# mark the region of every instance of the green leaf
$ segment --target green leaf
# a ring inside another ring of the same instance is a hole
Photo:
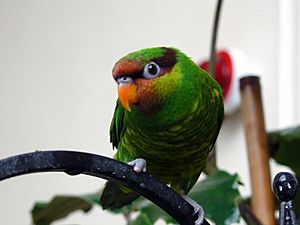
[[[198,182],[192,190],[189,196],[200,204],[201,204],[204,209],[206,217],[215,222],[216,225],[225,225],[235,223],[239,221],[240,215],[238,207],[238,199],[240,198],[240,194],[238,190],[239,180],[237,174],[231,175],[224,171],[217,171],[217,172],[209,176],[205,180]]]
[[[92,208],[93,204],[99,204],[99,194],[100,193],[82,196],[57,196],[52,199],[49,203],[43,202],[39,202],[35,204],[32,210],[32,216],[33,224],[38,225],[49,225],[56,220],[64,218],[69,215],[69,214],[78,210],[82,210],[84,212],[88,212]]]
[[[271,156],[274,158],[277,163],[288,166],[289,167],[297,174],[295,175],[300,175],[300,165],[298,159],[299,161],[300,155],[300,126],[295,126],[297,127],[294,127],[282,130],[271,132],[268,133],[268,139],[269,147],[271,152]]]
[[[227,225],[238,222],[240,217],[238,206],[238,200],[240,196],[238,189],[239,179],[237,175],[231,175],[226,172],[222,171],[217,171],[206,178],[202,181],[198,182],[195,186],[191,191],[189,195],[192,199],[196,200],[204,209],[205,213],[205,217],[215,222],[216,225]],[[167,224],[172,223],[174,224],[175,222],[172,218],[157,206],[145,200],[142,204],[140,199],[139,201],[133,203],[132,207],[137,208],[136,204],[142,206],[136,219],[137,220],[130,221],[128,225],[142,224],[144,223],[136,223],[146,218],[148,222],[150,221],[152,225],[159,219],[161,218],[165,220]],[[149,224],[145,222],[145,224]]]
[[[217,171],[196,184],[189,194],[190,197],[198,202],[204,209],[205,213],[205,217],[215,222],[216,225],[225,225],[238,222],[240,217],[238,206],[238,200],[240,196],[238,189],[239,180],[237,175],[231,175],[223,171]],[[85,212],[89,211],[94,204],[99,205],[99,199],[100,193],[81,196],[59,196],[55,197],[48,203],[37,203],[33,209],[32,212],[33,221],[35,225],[48,225],[52,222],[67,216],[74,211],[81,210]],[[133,212],[137,213],[136,218],[128,220],[128,225],[153,225],[158,219],[162,219],[167,223],[177,224],[170,216],[157,206],[151,202],[143,198],[139,198],[131,204],[120,209],[116,212],[129,216]]]

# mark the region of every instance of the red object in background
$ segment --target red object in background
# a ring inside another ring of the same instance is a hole
[[[240,106],[240,98],[239,81],[242,77],[247,76],[250,74],[258,74],[255,67],[252,64],[249,59],[241,50],[232,48],[225,48],[227,49],[218,50],[216,53],[214,76],[216,81],[220,84],[223,92],[224,104],[225,114],[229,115],[235,112]],[[201,62],[198,65],[205,70],[208,71],[209,65],[209,59],[205,59]]]
[[[233,74],[233,63],[231,58],[229,54],[225,51],[219,51],[216,53],[215,62],[215,66],[214,77],[215,79],[221,86],[223,93],[224,100],[226,101],[230,92],[230,89],[233,82],[234,77]],[[202,68],[207,71],[209,70],[209,61],[207,60],[198,65]]]

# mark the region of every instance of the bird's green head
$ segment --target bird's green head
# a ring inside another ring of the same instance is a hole
[[[167,101],[175,97],[174,93],[179,91],[185,81],[189,80],[189,77],[185,75],[190,70],[198,70],[199,68],[186,56],[178,50],[173,48],[157,47],[159,48],[149,48],[131,53],[119,60],[115,65],[112,73],[114,78],[118,84],[118,93],[120,102],[127,111],[131,111],[133,109],[145,112],[155,112]],[[185,72],[181,71],[184,66]]]

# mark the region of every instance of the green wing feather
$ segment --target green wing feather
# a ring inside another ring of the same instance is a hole
[[[113,210],[118,209],[130,203],[140,196],[139,195],[124,187],[114,183],[107,181],[101,197],[100,202],[104,210],[105,209],[109,209]],[[118,148],[122,138],[126,129],[126,125],[124,119],[125,114],[125,110],[118,99],[116,105],[110,128],[110,141],[112,144],[113,148]],[[114,159],[118,159],[117,154],[116,154]],[[118,149],[119,151],[122,149]]]
[[[115,109],[113,117],[110,128],[110,141],[112,144],[113,148],[118,148],[118,146],[123,135],[126,129],[126,127],[124,121],[125,110],[123,106],[121,104],[119,100],[117,100]]]

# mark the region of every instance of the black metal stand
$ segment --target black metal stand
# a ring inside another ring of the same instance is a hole
[[[13,177],[30,173],[51,172],[64,172],[70,175],[84,174],[109,180],[128,187],[133,190],[142,195],[160,207],[182,225],[194,225],[195,221],[197,217],[194,213],[194,208],[190,204],[174,191],[151,176],[143,172],[139,174],[135,173],[131,166],[103,156],[88,153],[73,151],[37,151],[35,152],[18,155],[0,160],[0,181]],[[204,218],[203,225],[210,225]]]
[[[297,191],[297,180],[294,175],[291,174],[286,172],[281,172],[276,175],[273,182],[273,190],[276,196],[279,200],[280,201],[279,218],[279,225],[297,225],[295,211],[293,207],[293,203],[292,201],[296,195]]]

